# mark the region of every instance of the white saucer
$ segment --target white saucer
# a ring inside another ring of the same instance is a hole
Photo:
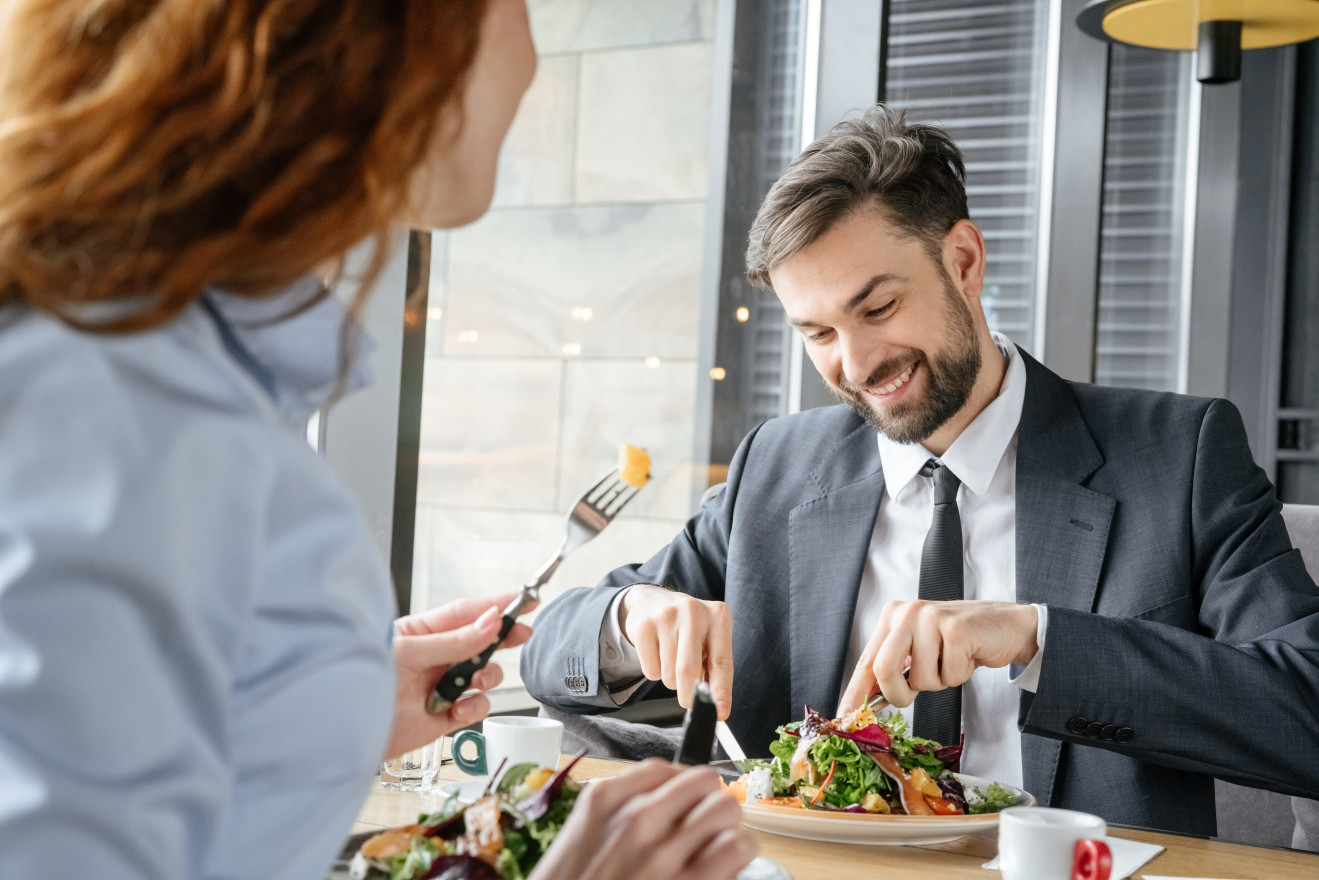
[[[433,793],[443,799],[447,799],[456,792],[461,803],[473,803],[481,797],[489,783],[488,777],[473,777],[472,779],[456,782],[449,782],[435,786]]]

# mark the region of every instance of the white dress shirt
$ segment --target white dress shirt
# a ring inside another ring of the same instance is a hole
[[[1010,340],[995,332],[994,338],[1008,365],[998,396],[974,419],[940,459],[962,481],[957,496],[963,531],[965,599],[1015,602],[1015,490],[1017,435],[1026,385],[1025,367]],[[885,479],[885,495],[880,505],[859,589],[846,658],[845,677],[839,684],[840,697],[887,601],[917,599],[921,553],[933,514],[933,483],[918,472],[934,456],[920,444],[899,444],[878,433],[877,438]],[[978,669],[963,689],[962,705],[965,746],[961,771],[1020,786],[1023,778],[1017,722],[1021,688],[1033,692],[1037,684],[1047,622],[1046,608],[1038,605],[1037,656],[1015,680],[1007,667]],[[622,704],[642,683],[638,653],[620,630],[617,611],[626,589],[611,604],[600,631],[600,675],[615,702]],[[901,711],[911,720],[911,707]]]
[[[995,338],[1008,363],[999,394],[963,431],[940,459],[961,481],[957,498],[963,533],[964,598],[974,600],[1015,602],[1015,493],[1017,430],[1023,405],[1026,380],[1025,367],[1008,338],[996,333]],[[887,602],[917,599],[922,549],[933,515],[933,481],[918,472],[933,455],[920,444],[897,444],[881,433],[877,437],[885,481],[885,496],[881,502],[859,590],[845,669],[852,670],[858,662]],[[961,771],[1021,786],[1020,732],[1017,725],[1020,688],[1035,690],[1042,651],[1014,682],[1008,668],[979,668],[963,687],[962,706],[965,747]],[[1043,607],[1037,606],[1041,622],[1036,635],[1041,645],[1045,620]],[[911,721],[913,708],[899,710]]]

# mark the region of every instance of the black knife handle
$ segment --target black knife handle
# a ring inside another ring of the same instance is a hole
[[[674,759],[676,763],[691,765],[703,765],[709,763],[713,753],[717,715],[717,709],[708,684],[702,681],[696,684],[692,706],[688,710],[685,720],[683,738]]]
[[[471,685],[474,674],[487,665],[492,655],[500,646],[516,622],[516,617],[504,615],[498,637],[481,654],[452,665],[437,684],[427,703],[427,711],[433,714],[439,714],[447,710]]]

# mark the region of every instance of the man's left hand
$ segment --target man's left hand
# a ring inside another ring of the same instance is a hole
[[[878,624],[860,658],[838,707],[839,716],[865,704],[877,691],[882,692],[890,703],[901,708],[912,704],[917,693],[958,686],[967,681],[977,667],[1002,667],[1014,662],[1026,666],[1036,654],[1037,611],[1032,605],[979,601],[914,601],[893,601],[885,604]],[[909,665],[910,676],[902,675]]]

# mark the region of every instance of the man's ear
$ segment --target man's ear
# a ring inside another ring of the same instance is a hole
[[[986,253],[983,235],[978,227],[969,220],[964,219],[956,222],[945,236],[943,252],[945,270],[961,294],[968,299],[978,298],[983,288]]]

